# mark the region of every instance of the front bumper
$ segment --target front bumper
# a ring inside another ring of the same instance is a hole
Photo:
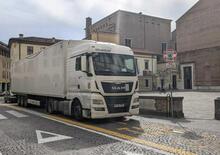
[[[91,106],[91,118],[95,119],[98,118],[109,118],[125,116],[138,115],[139,113],[139,102],[133,102],[135,98],[138,98],[138,96],[136,93],[131,96],[131,97],[128,109],[126,111],[120,112],[120,109],[118,113],[117,111],[115,112],[109,111],[109,105],[108,107],[105,99],[102,95],[98,94],[94,94],[92,95]],[[103,104],[93,104],[92,100],[102,100]],[[131,108],[134,107],[136,108]]]

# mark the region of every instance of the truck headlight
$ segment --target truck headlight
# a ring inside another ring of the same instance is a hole
[[[93,104],[99,105],[103,105],[105,103],[101,100],[95,99],[93,99]]]
[[[138,98],[134,98],[133,103],[135,103],[139,102],[139,98],[137,97]]]

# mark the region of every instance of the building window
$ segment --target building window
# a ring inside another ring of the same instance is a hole
[[[81,57],[77,57],[79,58],[76,58],[76,65],[75,70],[77,71],[81,70]]]
[[[125,46],[132,47],[132,40],[130,39],[125,39]]]
[[[3,71],[2,76],[4,80],[5,78],[5,71]]]
[[[163,55],[164,51],[167,51],[167,43],[162,43],[161,46],[162,53]]]
[[[149,61],[147,60],[145,60],[145,69],[148,70],[149,70]]]
[[[27,46],[27,55],[29,55],[33,54],[33,46]]]
[[[145,87],[149,87],[149,80],[147,78],[145,81]]]

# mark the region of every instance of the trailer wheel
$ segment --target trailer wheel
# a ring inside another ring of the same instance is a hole
[[[20,96],[20,104],[23,108],[24,104],[24,97],[22,96]]]
[[[73,103],[72,109],[73,115],[76,120],[81,121],[83,119],[82,112],[82,108],[81,104],[79,100],[75,100]]]
[[[21,96],[17,96],[18,107],[19,106],[21,106]]]
[[[25,96],[20,96],[20,105],[23,107],[27,107],[27,97]]]
[[[53,104],[53,100],[52,99],[48,99],[48,100],[46,104],[47,111],[49,114],[53,114],[54,113],[53,109],[53,105],[51,104]]]
[[[24,107],[28,107],[27,96],[24,96],[23,99],[23,105]]]

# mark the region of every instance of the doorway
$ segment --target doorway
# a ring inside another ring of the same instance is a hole
[[[177,89],[177,77],[178,76],[174,75],[172,77],[172,87],[173,89]]]
[[[164,90],[164,79],[161,79],[161,90]]]
[[[188,67],[183,67],[184,79],[184,89],[192,89],[192,67],[190,66],[186,66]]]

